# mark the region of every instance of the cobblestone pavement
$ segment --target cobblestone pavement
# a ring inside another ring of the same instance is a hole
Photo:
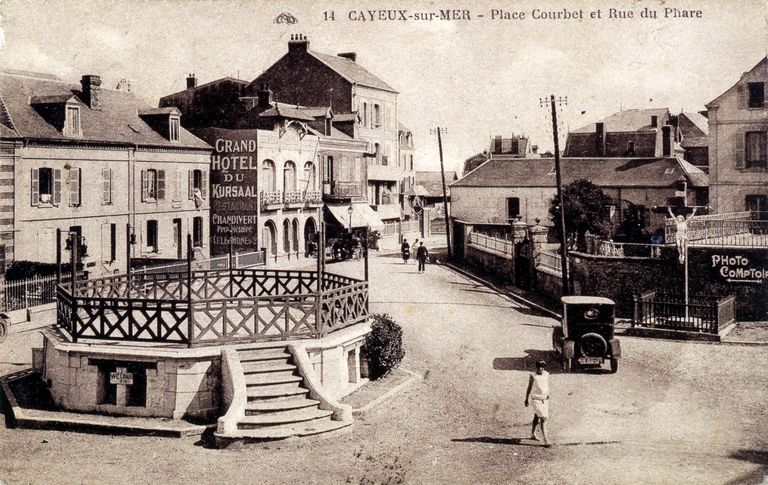
[[[617,374],[593,373],[562,374],[554,363],[550,364],[552,392],[550,431],[555,446],[546,449],[526,439],[530,432],[531,411],[523,406],[528,371],[537,359],[549,360],[551,320],[441,266],[429,265],[425,274],[418,274],[414,262],[405,266],[397,255],[381,254],[371,259],[371,310],[391,314],[403,327],[407,354],[402,366],[422,374],[424,379],[358,418],[352,431],[338,436],[272,443],[238,449],[212,450],[188,440],[145,437],[121,437],[0,428],[0,481],[16,483],[327,483],[759,483],[768,471],[768,428],[765,418],[768,348],[623,338],[624,356]],[[362,276],[362,261],[329,265],[327,270]],[[16,334],[0,348],[3,355],[27,344],[31,336]]]

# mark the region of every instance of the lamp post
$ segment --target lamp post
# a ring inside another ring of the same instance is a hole
[[[351,204],[350,206],[347,210],[347,211],[349,215],[349,224],[348,231],[351,235],[352,231],[352,215],[354,211],[353,207]]]

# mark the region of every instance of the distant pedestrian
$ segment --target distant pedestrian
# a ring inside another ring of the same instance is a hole
[[[427,247],[423,245],[423,242],[420,242],[416,253],[416,257],[418,261],[418,269],[419,273],[423,273],[425,270],[425,265],[428,259],[428,251]]]
[[[530,374],[528,386],[525,401],[525,406],[529,407],[529,398],[535,414],[532,423],[532,432],[531,439],[539,441],[536,435],[536,427],[540,423],[544,445],[548,447],[549,443],[546,428],[546,421],[549,415],[548,411],[549,393],[549,373],[545,370],[546,362],[542,360],[536,363],[536,371]]]
[[[410,259],[410,246],[407,240],[407,239],[404,238],[401,247],[401,253],[403,260],[404,264],[407,264],[409,259]]]

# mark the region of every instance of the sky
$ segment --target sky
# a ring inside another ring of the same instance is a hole
[[[160,97],[184,89],[186,75],[195,73],[201,84],[228,75],[251,81],[285,53],[291,34],[303,33],[310,41],[310,48],[327,54],[356,51],[358,63],[399,91],[399,119],[414,132],[416,170],[439,170],[437,139],[429,130],[438,126],[446,128],[443,141],[446,170],[460,170],[464,159],[488,147],[492,135],[524,134],[543,150],[553,148],[550,108],[541,108],[539,100],[553,94],[567,99],[567,105],[557,107],[561,149],[568,129],[576,129],[625,108],[668,108],[672,111],[700,111],[766,55],[768,14],[765,0],[694,1],[678,0],[550,1],[492,1],[438,2],[403,0],[380,2],[338,0],[334,1],[134,0],[1,0],[0,7],[2,38],[0,65],[9,68],[50,73],[76,83],[82,74],[100,74],[106,87],[115,87],[121,79],[129,79],[133,93],[155,107]],[[405,11],[406,16],[448,9],[468,10],[469,20],[354,21],[379,9]],[[582,19],[545,20],[532,18],[536,11],[556,13],[582,11]],[[664,18],[664,9],[701,10],[701,18],[679,17]],[[493,9],[526,14],[524,19],[493,18]],[[283,11],[299,20],[294,24],[274,22]],[[634,18],[608,18],[611,10],[633,13]],[[657,12],[657,19],[639,17],[645,8]],[[590,18],[599,9],[601,19]]]

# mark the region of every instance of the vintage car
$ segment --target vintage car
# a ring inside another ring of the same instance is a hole
[[[609,359],[611,372],[615,373],[618,369],[618,360],[621,356],[621,349],[619,340],[614,337],[615,304],[613,300],[604,297],[582,296],[566,296],[561,298],[563,306],[562,320],[561,324],[554,327],[552,338],[553,348],[558,353],[565,371],[569,373],[576,363],[582,366],[599,366]]]

